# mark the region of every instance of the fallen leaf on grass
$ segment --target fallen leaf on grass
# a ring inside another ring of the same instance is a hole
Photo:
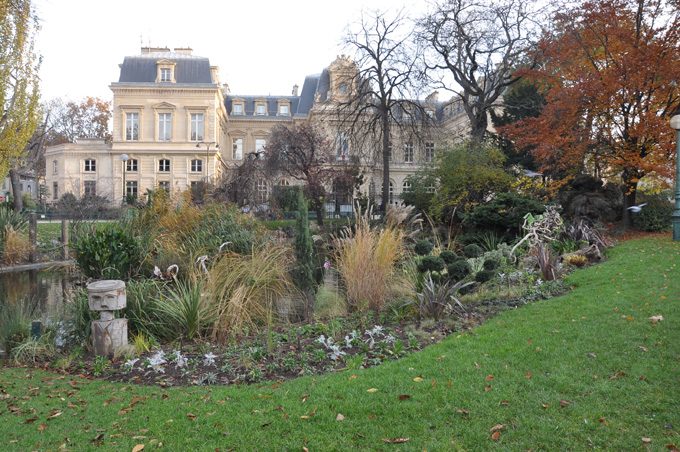
[[[492,434],[492,438],[494,441],[498,441],[500,434],[500,433],[501,432],[497,431]]]
[[[662,315],[657,315],[659,316],[653,316],[649,317],[649,321],[650,320],[653,322],[662,321],[664,320]]]
[[[378,389],[376,388],[371,388],[369,389],[365,392],[374,393],[378,391]]]
[[[91,443],[95,443],[100,441],[104,436],[103,432],[102,434],[97,435],[91,442]]]
[[[561,400],[559,401],[560,405],[565,406],[569,406],[570,404],[571,403],[565,400]]]
[[[302,398],[302,403],[305,403],[307,399],[309,396],[309,394],[304,394],[303,396],[302,394],[301,400]]]
[[[477,362],[474,362],[475,367],[477,368],[481,368],[481,364],[480,366]]]
[[[494,379],[494,376],[492,375],[487,375],[485,378],[485,380],[490,381]]]
[[[424,379],[420,377],[416,377],[412,380],[415,382],[422,382],[423,380]]]
[[[505,406],[509,405],[509,401],[503,401],[499,403],[501,404],[499,405],[503,405]]]
[[[648,349],[646,347],[642,346],[638,346],[636,347],[644,352],[648,352]]]
[[[137,444],[132,450],[132,452],[138,452],[144,449],[145,447],[145,445],[143,444]]]
[[[410,398],[410,396],[408,395],[401,395],[397,398],[400,400],[405,400]]]
[[[384,439],[384,438],[380,440],[387,443],[404,443],[410,440],[410,438],[404,438],[388,439]]]
[[[506,424],[497,424],[488,431],[493,432],[497,430],[500,430],[506,427]]]
[[[336,421],[341,421],[345,419],[345,417],[341,414],[339,412],[336,418]]]
[[[646,443],[650,443],[652,442],[651,438],[648,438],[645,437],[641,438],[642,442]]]
[[[541,404],[543,408],[549,408],[550,406],[551,405]]]
[[[592,353],[589,353],[585,355],[588,357],[591,358],[596,358],[596,355]]]
[[[532,378],[533,374],[531,372],[527,373],[528,374],[523,377],[529,379]]]
[[[353,375],[349,377],[348,380],[352,380],[357,378],[359,376],[355,375]]]
[[[39,424],[38,430],[41,431],[45,430],[45,429],[49,427],[45,424]]]
[[[489,391],[492,387],[491,385],[486,385],[488,386],[485,386],[484,390],[485,392]]]
[[[186,416],[193,420],[197,419],[196,418],[196,416],[194,414],[190,413],[189,412]]]

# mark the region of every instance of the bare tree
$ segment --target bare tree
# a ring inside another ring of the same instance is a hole
[[[487,130],[489,109],[493,108],[505,89],[521,78],[517,71],[520,66],[534,67],[535,60],[526,61],[527,51],[533,44],[542,10],[535,7],[536,0],[500,0],[492,2],[481,0],[440,0],[433,12],[421,21],[418,34],[420,42],[435,54],[435,58],[428,61],[427,66],[438,87],[448,88],[444,80],[447,75],[452,75],[460,90],[454,90],[459,97],[470,122],[471,136],[474,140],[483,141]]]
[[[421,68],[418,63],[419,52],[413,38],[413,25],[402,10],[395,13],[383,13],[378,11],[362,15],[360,22],[348,30],[345,40],[347,47],[354,50],[357,72],[352,82],[348,96],[340,99],[338,111],[342,118],[341,123],[350,130],[354,140],[364,137],[362,144],[363,148],[379,158],[382,164],[382,205],[383,209],[388,205],[389,199],[390,156],[392,128],[409,129],[409,134],[417,132],[423,124],[430,121],[422,104],[415,99],[422,76]]]

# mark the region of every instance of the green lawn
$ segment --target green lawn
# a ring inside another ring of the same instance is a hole
[[[611,251],[609,262],[572,274],[567,281],[575,288],[565,296],[535,303],[506,312],[469,334],[450,338],[417,354],[373,368],[304,378],[278,385],[219,387],[159,388],[107,383],[23,368],[4,369],[0,373],[0,450],[131,450],[140,443],[147,451],[160,445],[172,451],[303,451],[389,451],[668,451],[667,445],[680,445],[680,243],[656,239],[625,242]],[[401,443],[384,442],[401,438],[409,440]],[[651,316],[663,316],[663,320],[652,322]]]

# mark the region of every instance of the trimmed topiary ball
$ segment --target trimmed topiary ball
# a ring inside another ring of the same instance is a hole
[[[475,244],[469,244],[471,245],[467,245],[464,249],[464,253],[465,257],[470,258],[474,258],[478,257],[483,253],[482,248]]]
[[[439,255],[439,257],[443,259],[446,264],[448,265],[460,259],[460,258],[455,252],[448,250],[443,250]]]
[[[484,270],[491,271],[495,270],[498,268],[499,264],[496,260],[492,259],[487,259],[483,262],[483,266]]]
[[[496,272],[487,270],[483,270],[478,272],[475,275],[475,281],[482,283],[490,280],[494,278]]]
[[[418,265],[418,268],[421,273],[430,272],[441,272],[445,267],[444,260],[437,256],[424,256],[421,261]]]
[[[455,261],[447,266],[447,270],[449,277],[456,281],[459,281],[463,279],[471,273],[471,266],[465,259]]]
[[[414,249],[417,254],[421,256],[425,256],[429,254],[433,249],[433,245],[430,241],[426,240],[421,240],[416,243],[416,244]]]

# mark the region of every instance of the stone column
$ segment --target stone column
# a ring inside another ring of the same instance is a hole
[[[102,280],[87,285],[89,306],[91,310],[101,311],[101,319],[92,322],[92,336],[95,355],[112,356],[117,348],[126,345],[128,341],[127,326],[127,319],[120,318],[114,319],[114,311],[122,309],[126,306],[126,290],[124,281],[116,280]]]

